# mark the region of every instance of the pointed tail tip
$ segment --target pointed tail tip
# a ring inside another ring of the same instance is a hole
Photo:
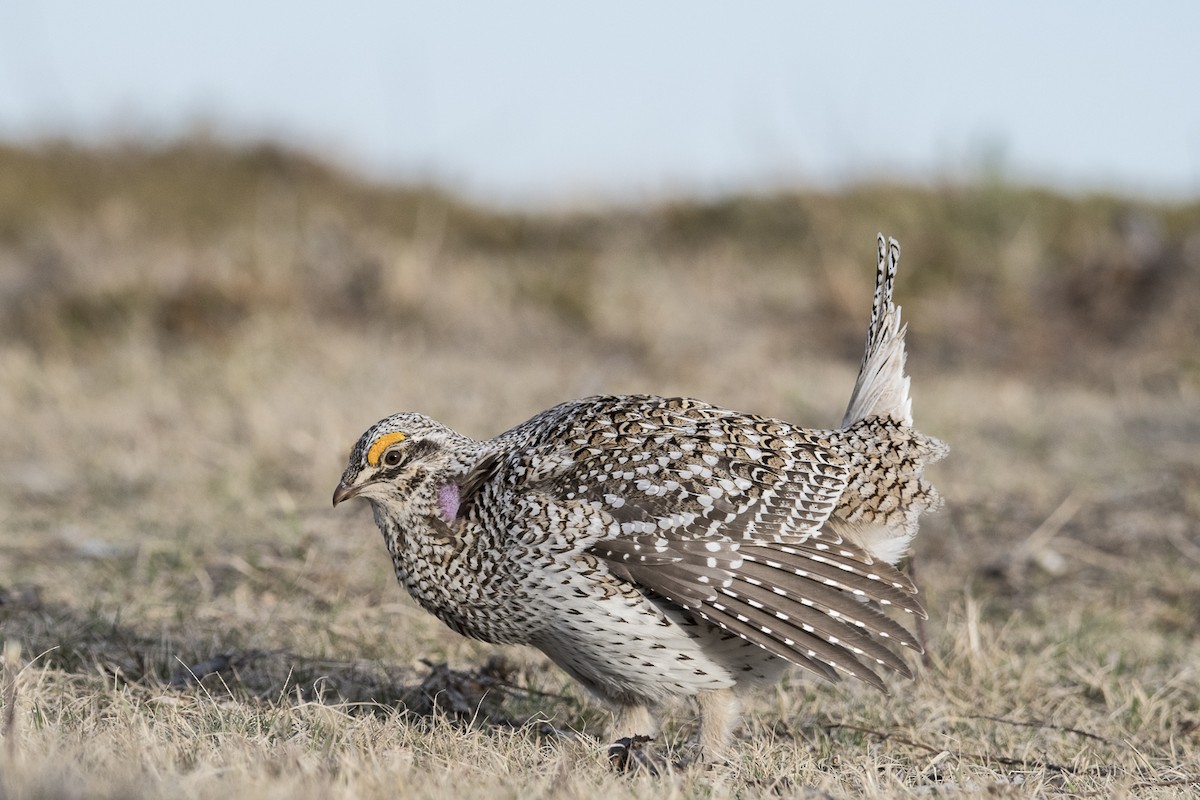
[[[906,330],[900,319],[900,308],[893,303],[894,284],[900,256],[900,244],[880,231],[877,235],[878,255],[875,289],[863,358],[855,385],[843,419],[843,428],[869,416],[891,416],[911,425],[912,420],[908,378],[905,372],[906,349],[904,342]]]

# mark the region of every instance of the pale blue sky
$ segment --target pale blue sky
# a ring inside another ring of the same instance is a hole
[[[340,3],[127,0],[93,3],[58,0],[0,0],[0,139],[26,139],[49,131],[92,139],[116,135],[171,136],[203,121],[232,136],[280,138],[382,178],[429,178],[485,199],[531,202],[597,198],[638,199],[673,192],[713,192],[758,185],[832,184],[881,174],[934,180],[997,164],[1014,177],[1076,189],[1109,188],[1175,196],[1200,196],[1200,2],[1137,4],[1020,0],[987,6],[966,2],[808,4],[797,2],[512,2]]]

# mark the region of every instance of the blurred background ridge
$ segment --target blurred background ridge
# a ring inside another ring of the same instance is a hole
[[[1073,191],[1105,190],[1177,198],[1200,193],[1200,105],[1187,99],[1200,67],[1193,33],[1200,28],[1200,5],[1178,3],[1149,10],[1113,3],[1008,3],[1001,9],[942,1],[903,8],[883,3],[817,5],[768,2],[746,9],[713,2],[566,4],[545,1],[485,6],[461,2],[380,4],[356,0],[332,8],[271,0],[250,4],[219,0],[189,9],[141,0],[89,5],[52,0],[2,0],[0,12],[0,139],[163,140],[207,130],[234,141],[268,139],[312,151],[376,178],[436,183],[488,202],[529,204],[607,202],[809,185],[828,188],[879,177],[910,182],[1003,177]]]

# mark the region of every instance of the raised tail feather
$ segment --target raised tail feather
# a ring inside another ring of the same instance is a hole
[[[895,239],[886,239],[881,232],[878,236],[878,265],[872,311],[864,355],[856,383],[842,422],[843,428],[872,416],[890,416],[907,425],[912,425],[910,382],[904,371],[906,354],[904,341],[906,326],[901,324],[900,308],[893,303],[893,289],[900,256],[900,245]]]
[[[935,488],[922,477],[925,467],[943,458],[949,451],[943,442],[913,430],[910,378],[905,374],[905,326],[901,322],[900,308],[893,303],[893,289],[900,256],[899,242],[879,234],[877,278],[863,362],[839,431],[832,435],[842,450],[856,454],[858,465],[830,521],[833,527],[862,545],[871,555],[895,565],[907,553],[921,513],[936,510],[942,501]]]

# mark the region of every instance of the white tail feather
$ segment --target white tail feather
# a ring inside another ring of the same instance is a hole
[[[878,234],[878,270],[865,351],[857,380],[842,422],[842,428],[872,416],[890,416],[908,425],[912,424],[910,381],[904,371],[906,356],[904,340],[906,326],[901,324],[900,309],[892,301],[895,277],[900,256],[900,247],[897,241]]]

